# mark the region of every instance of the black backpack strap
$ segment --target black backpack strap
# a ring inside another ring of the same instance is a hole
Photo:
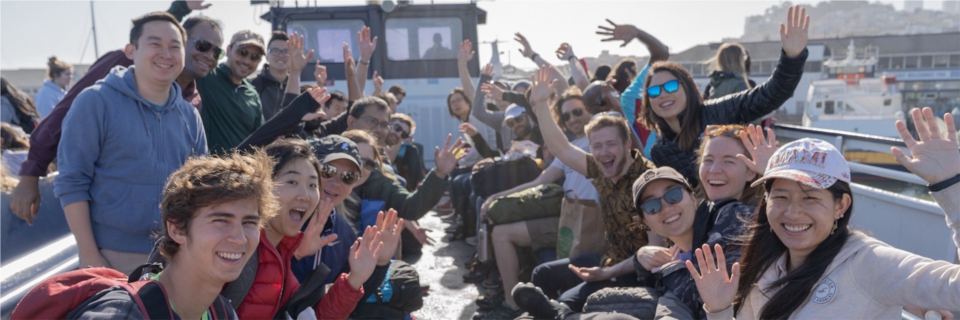
[[[148,319],[176,319],[175,314],[171,309],[163,289],[157,282],[151,281],[150,283],[144,284],[136,294],[137,294],[147,313],[144,316]]]
[[[218,295],[214,302],[208,310],[212,316],[212,320],[223,320],[230,319],[230,312],[228,308],[232,308],[232,306],[222,295]]]
[[[159,274],[163,270],[163,266],[159,263],[148,263],[142,265],[138,267],[130,274],[128,278],[128,282],[134,282],[144,280],[151,280],[149,279],[143,279],[144,275],[153,274]]]
[[[302,312],[308,308],[311,308],[318,303],[325,294],[326,289],[323,282],[331,271],[325,264],[321,263],[312,271],[284,307],[283,305],[274,317],[276,319],[286,319],[285,314],[289,314],[290,318],[295,318]]]
[[[229,301],[234,310],[238,309],[243,300],[251,288],[255,280],[259,264],[258,257],[258,250],[254,250],[252,255],[245,265],[239,277],[228,285],[220,294]]]

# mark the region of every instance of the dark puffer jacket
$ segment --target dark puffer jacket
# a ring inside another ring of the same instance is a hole
[[[776,69],[767,82],[759,85],[749,90],[724,96],[720,98],[705,101],[702,110],[699,131],[701,137],[707,125],[739,124],[748,123],[776,110],[787,100],[791,98],[801,78],[808,52],[805,48],[802,53],[794,58],[789,58],[781,51],[780,59]],[[678,134],[672,131],[662,118],[657,125],[661,134],[659,139],[653,145],[651,151],[651,159],[657,167],[668,166],[678,170],[693,187],[699,186],[698,170],[695,166],[697,158],[695,152],[699,147],[699,140],[689,149],[683,150],[677,142]],[[680,119],[689,115],[685,111],[679,114]]]

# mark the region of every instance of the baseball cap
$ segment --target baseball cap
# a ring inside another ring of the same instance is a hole
[[[505,114],[504,121],[505,121],[519,116],[525,113],[526,109],[516,104],[511,104],[505,111],[504,116]]]
[[[232,46],[236,46],[236,48],[240,48],[246,46],[253,46],[259,48],[261,52],[266,53],[264,41],[262,36],[250,30],[243,30],[238,32],[233,35],[230,44]]]
[[[672,167],[663,166],[658,168],[650,169],[641,174],[634,182],[632,188],[633,200],[636,207],[639,208],[639,203],[644,189],[656,180],[666,179],[674,181],[684,186],[689,190],[693,190],[683,176]]]
[[[851,183],[849,167],[843,155],[832,145],[824,141],[817,139],[804,138],[787,144],[779,148],[772,156],[768,163],[764,176],[753,182],[750,186],[756,186],[767,180],[775,178],[783,178],[793,180],[818,189],[825,189],[831,186],[838,180]]]
[[[323,164],[327,164],[335,160],[344,159],[348,160],[355,164],[357,168],[361,168],[361,158],[357,146],[353,141],[338,135],[328,135],[311,143],[312,148],[319,161]]]

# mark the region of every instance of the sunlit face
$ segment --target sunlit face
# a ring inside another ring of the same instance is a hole
[[[736,155],[746,153],[742,146],[733,138],[724,136],[717,136],[709,139],[705,145],[699,168],[699,177],[709,200],[733,199],[740,200],[747,183],[756,177],[756,173],[749,169]]]
[[[371,133],[380,141],[384,141],[388,133],[389,121],[389,109],[379,110],[375,107],[370,106],[364,109],[364,113],[358,118],[353,118],[351,115],[348,121],[348,130],[358,129],[365,130]]]
[[[681,82],[676,92],[669,93],[661,89],[661,93],[658,97],[649,99],[653,112],[658,116],[666,120],[675,119],[683,111],[687,108],[686,90]],[[661,85],[669,81],[678,79],[673,74],[667,71],[661,71],[656,73],[652,76],[650,86]]]
[[[175,257],[176,261],[184,264],[186,269],[200,274],[195,279],[211,280],[216,286],[236,280],[259,243],[259,208],[255,200],[239,200],[199,209],[190,223],[188,234],[177,228],[171,223],[166,224],[172,239],[179,244],[180,248]]]
[[[74,73],[74,69],[70,68],[61,72],[56,78],[52,79],[53,83],[62,88],[65,88],[69,86],[73,79]]]
[[[683,241],[679,241],[686,243],[691,241],[693,233],[693,226],[696,215],[696,204],[691,194],[680,184],[674,181],[665,179],[660,179],[652,182],[644,188],[644,192],[641,196],[639,203],[643,203],[652,199],[663,198],[665,194],[669,191],[679,188],[683,195],[682,201],[672,205],[663,199],[659,199],[661,207],[659,212],[654,214],[650,214],[640,211],[643,216],[643,222],[653,231],[674,241],[678,239],[686,238],[689,240]]]
[[[385,143],[390,146],[395,146],[404,140],[403,135],[405,132],[409,138],[411,129],[409,125],[402,121],[396,120],[392,120],[390,124]]]
[[[568,131],[572,134],[579,137],[584,134],[584,127],[591,119],[593,115],[587,111],[582,101],[578,99],[568,99],[561,105],[561,115],[569,115],[569,119],[564,123]],[[578,112],[582,114],[579,116],[574,115]]]
[[[223,41],[222,33],[218,30],[208,23],[199,23],[189,30],[189,37],[185,47],[186,56],[184,72],[189,72],[193,77],[198,78],[204,77],[214,69],[218,62],[218,58],[215,54],[216,49],[222,47]],[[214,47],[204,53],[196,49],[196,40],[208,41]]]
[[[124,50],[127,57],[134,61],[135,72],[139,79],[143,79],[158,84],[170,84],[174,82],[184,68],[184,40],[177,26],[168,21],[158,21],[145,22],[137,47],[129,43]]]
[[[260,63],[264,52],[258,47],[251,45],[240,46],[232,45],[228,47],[227,64],[231,70],[233,76],[239,78],[246,78],[256,71],[257,67]]]
[[[320,195],[319,182],[319,175],[315,167],[306,159],[301,158],[290,161],[277,172],[273,179],[274,185],[274,194],[277,198],[281,207],[276,216],[269,221],[268,230],[290,237],[297,235],[306,221],[314,212],[319,202]]]
[[[337,174],[330,178],[326,178],[321,175],[321,180],[322,191],[321,196],[329,201],[334,205],[339,205],[351,192],[354,185],[344,183],[339,172],[348,171],[357,173],[360,169],[355,164],[348,160],[344,159],[338,159],[326,164],[332,166],[339,170]]]
[[[348,104],[346,101],[335,99],[331,99],[329,102],[329,106],[325,106],[326,110],[326,115],[327,119],[332,119],[342,114],[346,111]]]
[[[275,70],[285,71],[289,69],[289,53],[285,41],[281,40],[275,40],[270,42],[267,48],[268,52],[266,57],[271,69],[277,69]]]
[[[510,129],[518,138],[525,139],[530,135],[532,129],[532,125],[528,115],[525,113],[519,116],[512,118],[509,124],[511,124]]]
[[[604,127],[589,133],[590,149],[596,163],[599,166],[605,177],[612,179],[617,179],[624,171],[629,150],[628,141],[623,140],[615,127]]]
[[[359,153],[363,162],[366,163],[368,162],[373,163],[375,162],[375,152],[373,148],[370,144],[366,143],[359,143],[357,145]],[[361,167],[362,176],[354,185],[362,185],[370,178],[371,172],[365,165]]]
[[[779,178],[774,180],[771,189],[767,195],[767,216],[774,232],[787,248],[792,256],[807,257],[822,242],[828,237],[833,230],[834,221],[840,218],[852,202],[849,194],[844,194],[842,199],[835,199],[829,190],[823,189],[818,189],[787,179]]]
[[[467,102],[463,95],[459,94],[455,94],[450,97],[449,102],[449,107],[452,113],[458,117],[463,118],[467,116],[470,112],[470,106]]]

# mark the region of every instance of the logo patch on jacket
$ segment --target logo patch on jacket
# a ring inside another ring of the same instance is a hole
[[[828,303],[833,300],[836,294],[837,288],[836,284],[828,278],[824,278],[818,286],[814,290],[813,295],[811,301],[818,304],[824,304]]]

